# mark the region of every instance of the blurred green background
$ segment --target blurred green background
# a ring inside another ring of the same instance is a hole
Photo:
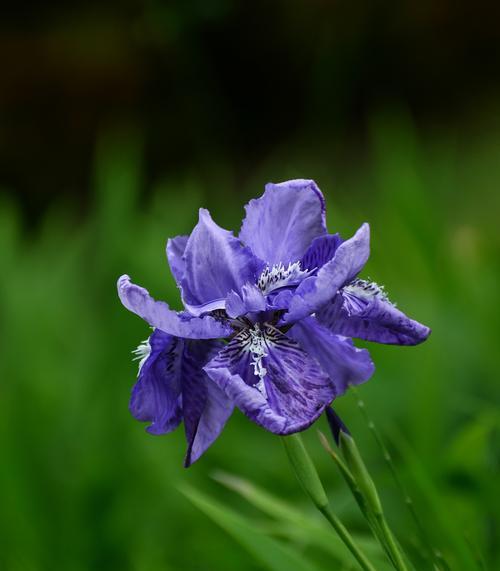
[[[0,24],[0,186],[0,569],[19,571],[58,570],[298,570],[351,569],[341,549],[323,537],[326,529],[310,508],[286,462],[281,442],[236,412],[222,435],[201,461],[186,471],[181,467],[185,447],[182,429],[166,437],[152,437],[128,413],[128,396],[138,370],[129,353],[149,332],[144,323],[121,307],[115,293],[115,278],[125,272],[176,308],[181,303],[164,256],[166,237],[191,231],[200,206],[208,207],[219,224],[238,230],[245,201],[262,193],[264,182],[313,177],[327,196],[329,229],[349,236],[365,219],[372,224],[372,255],[364,274],[385,285],[398,306],[434,329],[430,341],[416,348],[369,346],[377,366],[375,377],[358,391],[393,454],[395,466],[427,531],[426,546],[351,394],[340,399],[336,408],[355,435],[380,490],[392,525],[419,569],[429,568],[427,546],[441,550],[451,569],[500,568],[498,409],[499,284],[500,68],[498,7],[449,3],[235,2],[220,0],[178,3],[128,0],[124,2],[25,3],[6,8]],[[304,435],[337,510],[351,530],[371,549],[367,529],[334,466],[319,445],[315,427]],[[273,495],[262,499],[255,487],[224,477],[240,494],[213,480],[219,471],[241,476]],[[290,505],[303,512],[303,520],[287,511]]]

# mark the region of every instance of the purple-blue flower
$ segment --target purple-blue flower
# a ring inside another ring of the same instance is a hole
[[[125,274],[118,281],[119,296],[126,308],[143,318],[154,330],[148,340],[138,348],[137,355],[141,360],[138,379],[132,393],[130,409],[136,419],[150,422],[149,433],[160,434],[171,432],[183,419],[188,445],[186,467],[196,460],[217,438],[235,405],[252,420],[273,433],[285,435],[303,430],[313,423],[330,403],[352,384],[362,383],[370,378],[374,370],[368,351],[354,347],[350,337],[391,344],[412,345],[425,341],[430,332],[428,328],[409,318],[391,303],[382,287],[357,277],[369,257],[369,225],[363,224],[353,237],[345,241],[337,234],[328,234],[325,221],[325,203],[321,191],[312,180],[294,180],[277,184],[267,184],[263,197],[249,202],[239,236],[219,227],[205,209],[200,210],[199,221],[190,236],[179,236],[167,241],[167,256],[171,270],[180,289],[185,310],[175,313],[166,303],[154,300],[145,289],[133,284]]]

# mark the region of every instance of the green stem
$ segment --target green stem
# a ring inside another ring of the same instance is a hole
[[[287,455],[294,471],[301,485],[316,507],[324,516],[331,525],[364,571],[376,571],[372,565],[357,545],[348,531],[342,523],[333,512],[326,494],[316,469],[307,451],[299,434],[295,434],[282,438]]]
[[[394,567],[397,571],[408,571],[401,551],[392,532],[389,527],[384,514],[382,506],[375,484],[370,475],[364,463],[360,453],[354,440],[350,435],[345,432],[340,432],[340,447],[346,460],[349,469],[365,501],[369,512],[371,512],[377,523],[376,531],[380,532],[380,540],[386,548],[389,556]]]
[[[340,538],[356,559],[362,568],[367,571],[369,570],[374,571],[374,567],[372,565],[367,559],[365,555],[361,552],[348,531],[337,516],[334,513],[330,505],[329,504],[320,510],[321,512],[334,529]]]
[[[381,513],[376,515],[377,520],[381,533],[383,536],[386,543],[389,554],[395,568],[399,571],[407,571],[407,567],[402,555],[401,551],[393,535],[383,514]]]
[[[375,537],[380,544],[390,561],[394,565],[393,556],[383,536],[378,519],[369,508],[365,498],[361,492],[355,479],[347,467],[332,448],[331,448],[327,439],[323,433],[319,432],[320,441],[327,452],[335,462],[341,474],[351,491],[355,500],[368,523]]]

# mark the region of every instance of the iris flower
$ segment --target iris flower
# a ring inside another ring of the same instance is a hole
[[[314,422],[331,402],[345,392],[349,385],[362,383],[371,377],[374,367],[368,351],[354,347],[352,337],[389,344],[414,345],[426,339],[430,332],[428,328],[409,318],[391,303],[382,287],[358,277],[369,256],[369,225],[364,223],[348,241],[327,232],[323,194],[313,180],[292,180],[278,184],[268,184],[262,197],[249,202],[239,236],[216,225],[206,209],[200,209],[199,221],[190,235],[169,239],[166,251],[171,270],[180,290],[185,311],[175,312],[164,302],[154,300],[146,289],[133,284],[127,274],[118,279],[118,292],[124,306],[144,319],[153,329],[151,336],[135,351],[141,360],[137,382],[132,391],[130,410],[136,419],[149,422],[148,432],[155,434],[169,433],[184,421],[187,442],[186,467],[197,460],[219,435],[235,406],[253,421],[274,434],[286,435],[304,430]]]

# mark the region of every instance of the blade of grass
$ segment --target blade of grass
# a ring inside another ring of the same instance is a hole
[[[287,535],[294,533],[327,552],[345,565],[349,565],[352,560],[352,556],[342,542],[327,529],[321,520],[308,516],[288,503],[245,479],[223,472],[216,472],[213,476],[215,480],[231,490],[237,493],[255,507],[267,515],[277,520],[282,531],[286,523]],[[364,537],[357,534],[352,535],[370,558],[376,560],[377,568],[383,570],[388,569],[384,560],[384,555],[379,545],[368,536]]]
[[[318,571],[319,568],[289,547],[259,531],[256,526],[237,513],[190,486],[183,485],[178,488],[194,505],[222,528],[238,542],[257,560],[264,566],[271,571]]]
[[[446,535],[454,554],[459,560],[460,564],[460,568],[465,569],[476,570],[480,569],[476,559],[469,549],[465,538],[459,530],[457,529],[449,516],[449,508],[443,503],[439,492],[415,454],[410,447],[401,434],[396,431],[392,431],[393,436],[392,440],[398,450],[403,457],[407,464],[413,477],[415,482],[426,500],[434,515],[433,519],[439,526]]]

